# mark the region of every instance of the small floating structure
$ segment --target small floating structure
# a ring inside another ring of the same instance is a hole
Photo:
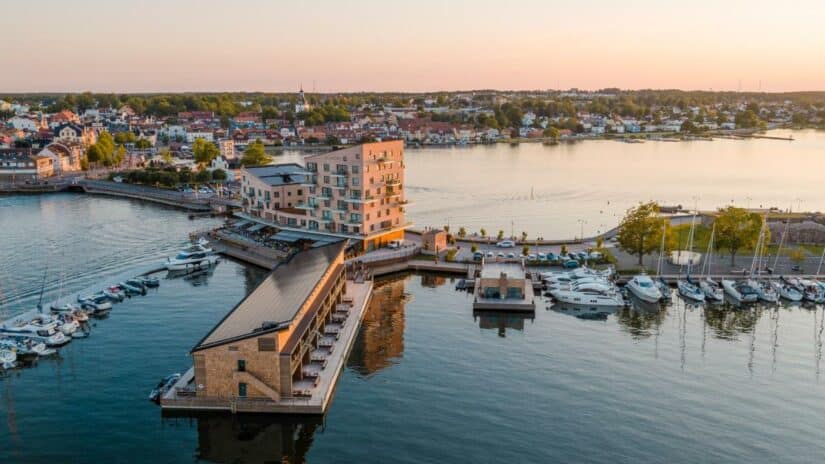
[[[161,395],[160,404],[163,410],[215,411],[297,414],[323,414],[331,401],[337,380],[353,343],[372,290],[370,275],[357,272],[348,277],[344,259],[347,242],[341,241],[301,252],[277,266],[263,282],[223,318],[191,351],[193,366],[170,388]]]
[[[522,263],[508,263],[483,263],[481,270],[474,284],[474,295],[473,310],[518,311],[535,311],[535,306],[533,285],[524,268]]]

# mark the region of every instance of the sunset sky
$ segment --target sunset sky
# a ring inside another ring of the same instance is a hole
[[[294,91],[300,86],[322,92],[347,91],[419,91],[492,88],[501,89],[594,88],[666,88],[734,90],[760,90],[766,91],[825,90],[825,5],[822,1],[696,0],[689,2],[642,0],[517,1],[455,0],[376,1],[172,0],[100,1],[96,0],[4,2],[0,18],[0,92],[45,91]]]

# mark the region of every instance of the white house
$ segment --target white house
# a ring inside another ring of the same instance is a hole
[[[38,122],[30,118],[25,117],[15,116],[8,120],[9,124],[16,129],[20,130],[31,131],[37,131],[39,126]]]
[[[187,132],[185,139],[187,143],[193,143],[197,139],[203,139],[213,143],[214,139],[214,133],[207,131],[194,131],[192,132]]]
[[[161,133],[167,136],[171,140],[181,139],[185,139],[187,132],[184,126],[178,125],[170,125],[161,129]]]

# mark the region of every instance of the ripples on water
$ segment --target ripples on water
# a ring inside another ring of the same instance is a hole
[[[452,279],[434,275],[399,276],[380,280],[326,418],[310,419],[216,415],[165,417],[145,397],[160,376],[189,367],[188,350],[261,279],[263,272],[226,260],[209,277],[164,280],[158,290],[116,306],[109,318],[98,322],[89,339],[75,341],[62,351],[62,360],[43,360],[35,368],[17,371],[0,381],[0,462],[43,462],[57,459],[73,462],[179,462],[197,460],[209,462],[577,462],[612,463],[705,462],[818,463],[825,454],[824,397],[820,370],[824,308],[784,307],[734,311],[688,307],[678,301],[668,308],[647,307],[594,316],[590,311],[548,309],[542,300],[534,316],[472,313],[470,295],[453,290]],[[61,237],[84,251],[58,261],[87,285],[111,270],[119,272],[178,248],[191,228],[202,227],[179,212],[118,200],[56,195],[15,199],[25,224],[56,224],[24,231],[8,224],[8,208],[1,208],[4,228],[12,239],[14,262],[3,260],[3,282],[14,276],[26,302],[12,305],[30,307],[46,258],[28,258],[20,249]],[[62,210],[86,216],[70,220]],[[77,236],[60,228],[77,225]]]

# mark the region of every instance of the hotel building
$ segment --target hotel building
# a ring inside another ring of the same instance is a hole
[[[368,280],[348,280],[343,256],[348,242],[340,241],[299,253],[277,266],[263,282],[223,318],[191,351],[193,366],[173,388],[161,398],[161,406],[167,409],[221,409],[241,412],[322,413],[330,401],[335,381],[350,348],[371,293],[372,282]]]
[[[298,164],[285,164],[242,168],[241,172],[243,209],[247,216],[295,233],[305,232],[347,239],[360,243],[364,251],[375,249],[393,240],[403,239],[405,228],[409,226],[405,219],[404,170],[404,149],[402,140],[366,144],[305,157],[303,166]]]

